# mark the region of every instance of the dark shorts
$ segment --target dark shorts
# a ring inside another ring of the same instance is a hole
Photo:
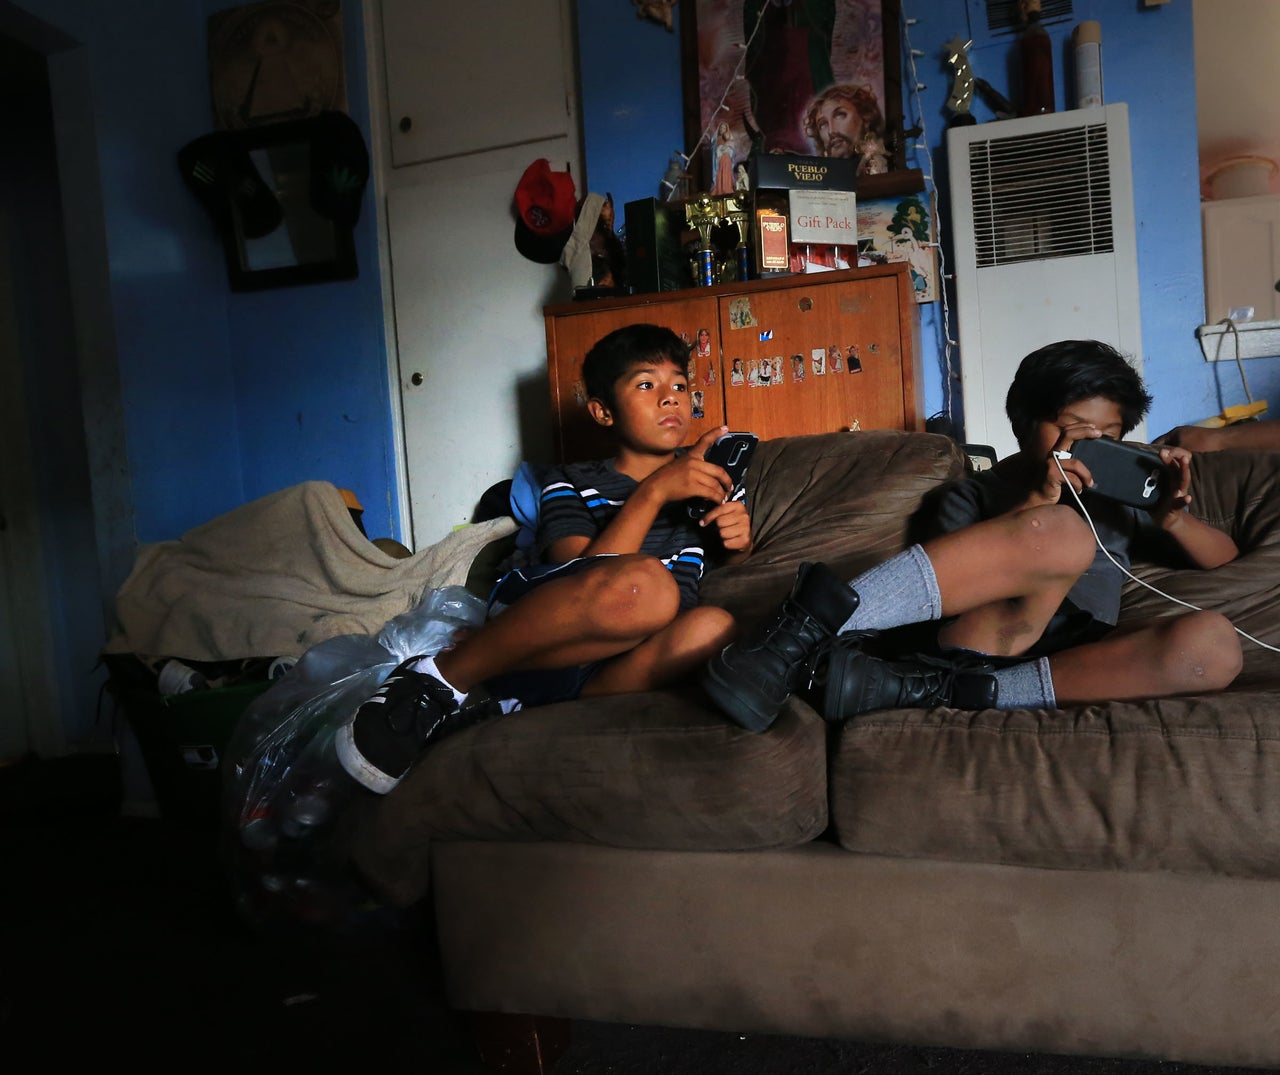
[[[1089,612],[1078,608],[1068,600],[1056,612],[1035,644],[1022,654],[1008,657],[974,654],[974,658],[999,667],[1004,667],[1051,655],[1066,649],[1100,640],[1113,630],[1114,626],[1097,619]],[[955,648],[944,648],[937,639],[942,628],[953,622],[954,616],[942,620],[915,624],[886,631],[868,648],[881,656],[892,657],[915,653],[930,656],[954,656],[973,652]]]
[[[601,661],[559,669],[520,671],[502,674],[488,681],[485,688],[496,698],[518,698],[525,708],[577,698],[586,684],[601,667]],[[554,579],[573,576],[599,562],[603,557],[582,557],[559,564],[550,564],[514,569],[497,582],[490,595],[488,615],[492,618],[541,585]]]

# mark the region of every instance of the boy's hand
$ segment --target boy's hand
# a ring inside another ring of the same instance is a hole
[[[1166,468],[1164,491],[1158,503],[1150,509],[1150,516],[1168,529],[1193,501],[1190,493],[1192,452],[1186,448],[1166,446],[1160,448],[1159,455]]]
[[[733,489],[728,473],[721,467],[705,461],[702,456],[716,439],[728,431],[728,426],[720,426],[708,431],[684,454],[662,466],[640,484],[647,488],[663,503],[699,498],[720,504]]]
[[[1046,458],[1044,472],[1038,492],[1046,503],[1057,503],[1062,499],[1064,483],[1069,483],[1078,493],[1092,484],[1092,478],[1087,466],[1069,454],[1076,440],[1100,438],[1101,432],[1094,426],[1083,422],[1063,427],[1061,435]]]
[[[704,527],[714,525],[724,549],[729,552],[749,552],[752,545],[750,519],[743,500],[735,500],[722,503],[711,509],[700,521],[699,525]]]

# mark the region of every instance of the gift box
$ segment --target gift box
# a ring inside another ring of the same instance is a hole
[[[815,157],[790,154],[752,154],[748,160],[748,175],[752,190],[769,189],[810,189],[854,191],[856,175],[859,158],[835,158]]]

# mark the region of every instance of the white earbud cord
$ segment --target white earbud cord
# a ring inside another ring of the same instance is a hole
[[[1078,493],[1068,478],[1058,458],[1050,456],[1062,475],[1065,485],[1071,492],[1093,534],[1097,546],[1110,561],[1127,577],[1138,584],[1176,604],[1195,611],[1205,611],[1200,607],[1170,595],[1137,577],[1117,561],[1105,547]],[[1280,653],[1280,648],[1261,641],[1232,624],[1233,629],[1242,637],[1262,648]]]

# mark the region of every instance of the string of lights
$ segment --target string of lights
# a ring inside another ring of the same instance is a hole
[[[910,83],[914,108],[911,127],[920,129],[920,138],[913,147],[922,154],[925,166],[922,170],[929,197],[934,239],[930,244],[937,251],[939,284],[938,290],[942,313],[943,359],[943,412],[949,420],[953,418],[953,401],[952,388],[953,374],[952,354],[957,341],[952,338],[950,304],[948,295],[946,261],[942,244],[943,230],[939,199],[933,173],[934,167],[920,94],[927,86],[920,82],[915,59],[926,54],[911,45],[910,28],[918,24],[918,19],[907,16],[905,3],[901,8],[904,44],[910,71]]]
[[[716,107],[697,141],[687,154],[677,152],[674,157],[681,162],[680,170],[673,176],[671,167],[661,183],[667,190],[667,201],[672,200],[676,197],[679,185],[677,180],[688,179],[688,164],[696,155],[703,145],[710,145],[714,130],[720,121],[721,113],[728,110],[727,100],[735,85],[744,78],[744,70],[748,52],[763,23],[764,17],[773,0],[769,0],[761,6],[754,26],[745,43],[737,46],[741,53],[733,73],[727,82]]]

